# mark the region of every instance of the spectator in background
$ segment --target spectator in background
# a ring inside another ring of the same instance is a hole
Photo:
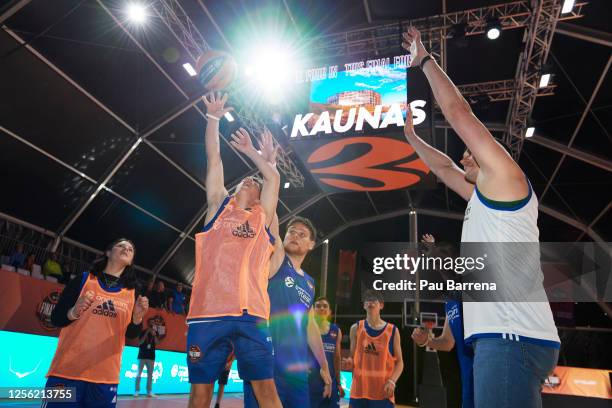
[[[150,298],[154,291],[153,289],[154,287],[154,280],[152,279],[148,281],[146,287],[143,292],[143,296],[145,296],[150,299]]]
[[[32,253],[30,253],[27,258],[25,263],[24,268],[32,273],[34,264],[35,264],[35,255]]]
[[[168,310],[173,313],[180,314],[185,314],[186,309],[185,308],[186,295],[183,292],[183,284],[180,282],[178,282],[176,288],[172,292],[168,298]]]
[[[44,264],[42,269],[42,273],[44,277],[51,276],[57,278],[59,281],[63,279],[63,274],[62,269],[60,265],[57,261],[57,256],[53,251],[49,256],[49,257]]]
[[[138,374],[136,378],[135,391],[134,396],[139,397],[141,375],[144,367],[146,366],[147,370],[147,397],[157,397],[152,391],[152,385],[155,361],[155,353],[156,347],[159,342],[159,338],[157,333],[152,327],[148,327],[140,336],[138,357],[139,365]]]
[[[24,252],[23,254],[23,250],[24,248],[23,243],[17,243],[15,249],[14,253],[10,256],[9,265],[10,265],[16,268],[23,268],[25,263],[26,258]]]
[[[152,292],[150,299],[150,306],[154,308],[160,308],[167,309],[167,295],[166,295],[164,282],[160,280],[156,282],[155,291]]]

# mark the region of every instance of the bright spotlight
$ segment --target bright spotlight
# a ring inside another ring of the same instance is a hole
[[[496,19],[497,20],[492,20],[487,23],[486,30],[486,34],[489,39],[494,40],[500,37],[502,28],[500,22]]]
[[[493,28],[489,28],[487,31],[487,37],[492,40],[498,39],[502,31],[498,28],[494,27]]]
[[[284,188],[287,189],[290,187],[290,182],[285,182],[284,184]]]
[[[535,131],[535,127],[528,127],[526,130],[525,137],[528,138],[533,136]]]
[[[235,120],[233,116],[230,112],[226,112],[224,115],[224,116],[228,122],[233,122]]]
[[[138,24],[142,24],[146,21],[147,15],[146,8],[143,4],[137,3],[131,3],[127,5],[126,12],[128,19],[132,22]]]
[[[561,14],[565,14],[571,12],[574,6],[575,0],[565,0],[562,7]]]
[[[295,60],[295,55],[289,46],[273,40],[268,41],[262,41],[267,45],[265,47],[251,50],[248,57],[250,63],[244,67],[245,76],[249,77],[251,82],[257,90],[257,92],[266,103],[272,105],[277,105],[282,103],[292,96],[290,90],[293,84],[291,82],[291,76],[294,71],[293,61]]]
[[[182,65],[184,66],[183,67],[187,72],[192,77],[197,75],[197,73],[193,67],[190,63],[186,63]]]
[[[539,88],[543,88],[547,86],[548,86],[549,82],[550,82],[551,74],[547,73],[548,74],[543,74],[540,79],[539,86]]]

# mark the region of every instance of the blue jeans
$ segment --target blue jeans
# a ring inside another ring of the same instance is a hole
[[[555,348],[505,339],[491,338],[483,338],[474,340],[473,346],[475,354],[474,363],[474,376],[475,408],[542,408],[541,387],[543,382],[556,366],[559,350]]]

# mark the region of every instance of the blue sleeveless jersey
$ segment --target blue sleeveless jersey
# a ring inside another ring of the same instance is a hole
[[[309,378],[310,408],[338,408],[340,399],[339,394],[339,385],[336,380],[336,376],[334,364],[334,359],[339,330],[338,326],[332,323],[327,334],[321,336],[324,350],[332,381],[331,398],[323,398],[324,383],[320,375],[320,366],[314,355],[310,353],[312,361],[312,367]]]
[[[271,306],[270,323],[270,329],[274,351],[275,371],[277,375],[290,375],[307,376],[310,365],[307,337],[308,314],[313,302],[315,292],[314,279],[305,273],[303,277],[294,268],[289,258],[286,256],[277,273],[269,280],[268,291]]]
[[[464,335],[462,309],[462,304],[454,300],[446,302],[446,316],[452,333],[455,340],[455,347],[461,371],[462,395],[462,408],[474,408],[474,395],[473,364],[474,354],[471,347],[465,344]]]

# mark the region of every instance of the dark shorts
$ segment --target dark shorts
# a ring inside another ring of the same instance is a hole
[[[187,337],[187,361],[189,373],[189,382],[199,384],[211,384],[218,380],[226,365],[228,357],[233,350],[236,357],[239,375],[245,381],[269,379],[273,378],[273,355],[271,339],[266,321],[262,319],[256,321],[213,319],[206,321],[190,322]]]
[[[362,398],[350,398],[349,408],[392,408],[395,406],[392,401],[387,399],[383,400],[373,400]]]
[[[48,408],[115,408],[117,400],[117,384],[105,384],[95,383],[78,380],[67,379],[58,377],[49,377],[44,388],[54,389],[53,388],[76,388],[76,402],[44,402],[41,407]]]

